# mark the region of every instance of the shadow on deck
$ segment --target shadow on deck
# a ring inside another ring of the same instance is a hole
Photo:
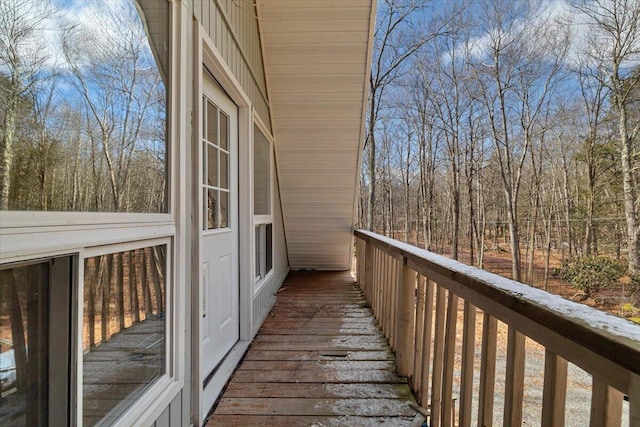
[[[256,337],[243,361],[234,374],[208,421],[208,426],[331,426],[412,425],[421,421],[409,404],[415,402],[406,380],[396,374],[395,359],[360,290],[349,272],[291,272],[277,296],[277,302]]]

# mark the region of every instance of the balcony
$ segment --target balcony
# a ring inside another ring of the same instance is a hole
[[[541,425],[546,426],[580,425],[601,426],[640,425],[640,326],[599,311],[373,233],[356,230],[357,282],[347,273],[292,272],[278,295],[276,304],[208,420],[211,425],[421,425],[425,416],[429,426]]]

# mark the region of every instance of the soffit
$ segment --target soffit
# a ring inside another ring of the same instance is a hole
[[[289,258],[291,268],[348,269],[351,263],[352,231],[359,173],[361,145],[363,138],[363,113],[366,103],[366,93],[375,6],[375,0],[257,0],[262,35],[264,58],[272,117],[278,175]]]

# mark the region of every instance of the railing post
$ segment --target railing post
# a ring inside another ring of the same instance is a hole
[[[415,301],[415,287],[416,273],[408,267],[406,258],[402,256],[402,265],[399,276],[400,281],[399,286],[398,306],[396,328],[396,335],[398,339],[397,352],[397,363],[398,375],[407,377],[410,376],[413,362],[413,337],[414,323]]]

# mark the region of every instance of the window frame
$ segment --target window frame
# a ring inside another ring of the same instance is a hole
[[[191,17],[180,2],[170,1],[167,7],[168,72],[166,77],[166,211],[161,213],[32,211],[0,211],[0,264],[34,261],[61,256],[74,256],[73,292],[76,296],[72,307],[71,358],[77,362],[71,370],[70,415],[72,425],[82,426],[82,338],[84,275],[84,260],[92,256],[161,244],[167,244],[165,292],[166,297],[165,310],[165,374],[155,380],[115,421],[114,426],[142,425],[153,423],[185,386],[186,365],[189,355],[178,349],[185,349],[185,335],[187,303],[184,283],[189,263],[187,252],[190,246],[188,201],[192,192],[187,186],[191,170],[188,144],[178,143],[190,140],[189,116],[190,104],[188,96],[192,82],[187,78],[189,66],[187,55],[180,43],[189,33]],[[138,0],[133,0],[139,12]]]
[[[39,304],[46,304],[46,324],[42,325],[46,331],[47,353],[47,368],[46,383],[49,389],[46,391],[47,413],[40,414],[49,425],[68,425],[75,417],[73,410],[76,400],[76,379],[73,367],[77,365],[75,357],[76,351],[74,337],[77,331],[75,322],[77,305],[77,284],[76,275],[78,257],[76,253],[68,253],[56,256],[29,259],[25,261],[10,262],[1,265],[0,270],[32,267],[36,265],[47,264],[48,268],[47,290],[43,299],[39,299]],[[56,370],[53,365],[53,359],[64,364],[64,368]],[[59,395],[51,391],[65,389],[66,395]],[[25,332],[29,338],[28,327]]]
[[[128,408],[123,411],[117,419],[115,425],[127,425],[133,422],[161,395],[163,391],[172,385],[176,370],[174,352],[178,351],[175,344],[178,331],[175,327],[175,309],[176,289],[172,261],[175,257],[173,241],[173,237],[168,236],[160,238],[98,246],[84,249],[78,258],[78,273],[81,277],[77,287],[76,340],[75,353],[76,367],[76,393],[75,398],[76,412],[71,414],[76,420],[76,425],[82,425],[83,409],[83,351],[82,344],[84,285],[84,262],[89,258],[161,245],[166,245],[165,288],[165,358],[164,363],[165,373],[153,381],[147,388]]]
[[[268,271],[264,271],[266,268],[266,225],[271,224],[272,228],[271,251],[273,258],[274,234],[274,185],[275,169],[274,140],[267,127],[258,115],[254,111],[252,131],[251,168],[252,173],[251,180],[251,213],[253,221],[252,240],[252,264],[254,283],[254,295],[258,293],[274,274],[274,263],[272,257],[272,268]],[[254,183],[255,160],[254,155],[254,150],[256,138],[255,131],[259,131],[268,143],[269,159],[269,181],[268,188],[269,194],[268,198],[269,210],[269,215],[254,215],[255,208]],[[259,228],[260,238],[260,242],[256,242],[256,229]],[[260,271],[255,271],[258,261],[260,264]],[[258,243],[262,244],[258,253]],[[254,257],[259,256],[259,261]]]

